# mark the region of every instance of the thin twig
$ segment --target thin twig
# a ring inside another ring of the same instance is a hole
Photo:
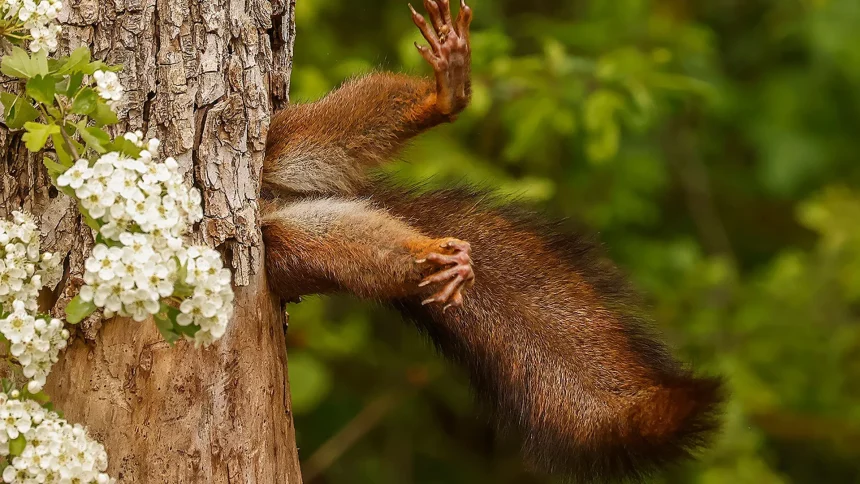
[[[77,151],[73,144],[71,139],[66,131],[63,126],[60,126],[62,136],[67,149],[68,149],[70,154],[76,162],[80,158]]]
[[[736,257],[727,231],[717,208],[711,189],[711,182],[707,167],[699,156],[692,134],[678,122],[674,122],[671,129],[671,141],[667,138],[664,144],[669,162],[674,166],[679,177],[685,198],[692,217],[693,222],[698,231],[703,245],[710,253],[720,255],[729,259],[732,263],[736,263]]]
[[[351,447],[378,424],[403,398],[403,394],[390,393],[378,397],[369,404],[345,426],[318,449],[306,462],[303,466],[303,481],[310,483],[324,472]]]

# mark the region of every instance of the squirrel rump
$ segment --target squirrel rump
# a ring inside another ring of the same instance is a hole
[[[346,292],[393,305],[430,337],[442,353],[466,369],[476,393],[492,413],[496,426],[520,438],[525,458],[540,471],[571,477],[579,482],[637,480],[691,455],[718,428],[718,411],[724,397],[720,379],[697,376],[674,359],[648,327],[624,280],[591,240],[563,232],[558,225],[486,194],[463,188],[425,193],[393,187],[365,175],[368,169],[392,158],[407,140],[436,125],[453,120],[467,105],[470,95],[469,26],[473,12],[462,0],[458,17],[452,20],[448,0],[423,0],[430,22],[412,9],[413,19],[431,47],[416,46],[435,71],[434,81],[380,72],[349,82],[316,103],[294,105],[274,115],[268,138],[264,174],[263,229],[270,286],[285,300],[316,293]]]

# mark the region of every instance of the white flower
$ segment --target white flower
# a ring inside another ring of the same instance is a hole
[[[70,424],[53,411],[48,411],[32,400],[19,400],[16,391],[11,396],[0,392],[0,455],[10,463],[2,472],[2,481],[8,483],[46,483],[53,484],[77,482],[106,484],[116,482],[105,473],[108,464],[107,455],[103,446],[89,437],[83,426]],[[22,452],[16,456],[10,455],[8,441],[23,435],[26,443]]]
[[[57,36],[61,29],[55,22],[62,7],[62,2],[57,0],[6,0],[0,3],[0,15],[8,22],[12,23],[10,30],[23,29],[29,32],[32,39],[30,46],[31,52],[38,52],[42,50],[52,51],[57,48]]]
[[[70,168],[64,173],[57,178],[58,185],[62,187],[68,186],[73,189],[77,189],[81,187],[85,181],[92,177],[93,171],[89,166],[88,160],[82,159],[79,160]]]
[[[174,296],[177,291],[188,298],[181,300],[177,324],[196,329],[198,333],[188,338],[198,344],[210,344],[224,334],[233,310],[233,296],[230,272],[224,266],[219,253],[207,248],[186,248],[182,238],[192,225],[203,219],[202,198],[199,190],[186,186],[178,163],[172,157],[158,163],[156,156],[160,143],[157,139],[145,140],[141,131],[124,134],[124,139],[143,149],[136,159],[114,152],[105,153],[93,164],[90,176],[69,174],[69,184],[74,179],[78,186],[75,191],[85,209],[101,223],[100,234],[109,241],[107,245],[97,246],[85,264],[84,285],[80,293],[81,298],[103,309],[106,316],[119,315],[141,321],[160,311],[163,298]],[[103,71],[97,78],[107,89],[114,77]],[[185,276],[179,281],[180,265]]]
[[[48,320],[34,317],[28,313],[23,301],[15,301],[13,305],[14,311],[5,318],[0,319],[0,332],[10,343],[9,353],[23,368],[24,375],[33,380],[27,384],[33,393],[38,392],[44,386],[46,378],[53,364],[57,362],[59,352],[66,347],[69,334],[63,327],[62,321],[55,319]]]
[[[108,103],[112,105],[122,99],[124,89],[115,72],[98,70],[94,72],[93,77],[96,81],[96,90],[100,96],[108,101]]]
[[[38,292],[44,286],[54,287],[62,274],[61,258],[50,253],[40,254],[40,236],[36,225],[30,216],[21,212],[14,212],[12,221],[0,221],[0,305],[8,310],[16,299],[22,301],[28,310],[33,311],[37,309]]]
[[[30,29],[30,34],[32,38],[30,45],[30,50],[33,52],[45,51],[52,52],[56,50],[58,46],[57,36],[61,31],[61,27],[58,25],[42,25],[38,26],[35,26]]]
[[[231,279],[229,270],[224,268],[220,255],[217,251],[204,247],[191,247],[179,256],[186,270],[186,276],[183,283],[193,289],[193,296],[182,301],[179,308],[181,313],[177,318],[177,323],[183,326],[195,325],[201,327],[192,339],[198,345],[207,345],[223,336],[233,311],[232,303],[234,296],[230,283]]]
[[[18,16],[19,20],[23,22],[27,22],[34,15],[36,11],[36,4],[31,0],[23,0],[22,4],[18,12]]]
[[[14,345],[26,340],[30,340],[34,334],[34,318],[28,314],[22,301],[16,300],[13,305],[14,311],[5,318],[0,320],[0,332]]]
[[[92,253],[85,263],[85,268],[88,273],[96,273],[101,280],[106,281],[110,281],[115,277],[117,266],[121,264],[122,252],[121,248],[113,247],[110,248],[103,244],[97,244],[94,248]]]
[[[113,281],[103,282],[98,283],[93,295],[93,303],[97,306],[103,308],[107,311],[114,313],[120,312],[122,308],[122,296],[126,291],[122,285],[122,281],[117,279]]]

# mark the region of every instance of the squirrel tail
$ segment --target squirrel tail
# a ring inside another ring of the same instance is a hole
[[[412,301],[397,301],[396,306],[433,340],[439,350],[468,371],[474,389],[501,430],[519,437],[527,461],[538,471],[575,478],[576,482],[637,481],[664,467],[691,456],[718,428],[718,412],[724,397],[722,383],[718,378],[697,376],[676,361],[650,330],[626,284],[613,265],[599,255],[595,242],[560,231],[558,224],[542,222],[531,213],[502,205],[484,193],[461,189],[424,193],[382,187],[369,194],[374,201],[430,236],[455,236],[472,244],[476,285],[466,293],[465,306],[447,312]]]

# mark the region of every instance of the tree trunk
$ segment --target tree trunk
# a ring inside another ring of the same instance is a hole
[[[285,316],[279,301],[268,290],[263,265],[264,253],[257,221],[257,202],[266,136],[272,106],[286,103],[292,52],[294,0],[70,0],[61,18],[66,49],[90,44],[96,57],[125,65],[121,75],[127,96],[119,113],[123,123],[113,134],[137,130],[162,140],[162,155],[175,157],[190,180],[203,190],[205,217],[195,235],[196,240],[222,249],[234,273],[236,313],[224,339],[206,350],[181,342],[171,349],[150,321],[142,324],[120,318],[102,323],[96,315],[84,323],[52,372],[46,390],[71,422],[84,424],[109,452],[110,474],[127,483],[301,483],[290,405],[284,341]],[[0,128],[0,145],[7,161],[0,168],[0,190],[3,215],[21,207],[35,214],[45,235],[44,249],[69,254],[67,274],[59,294],[59,310],[77,290],[92,237],[67,198],[51,189],[38,157],[27,154],[19,135]]]

